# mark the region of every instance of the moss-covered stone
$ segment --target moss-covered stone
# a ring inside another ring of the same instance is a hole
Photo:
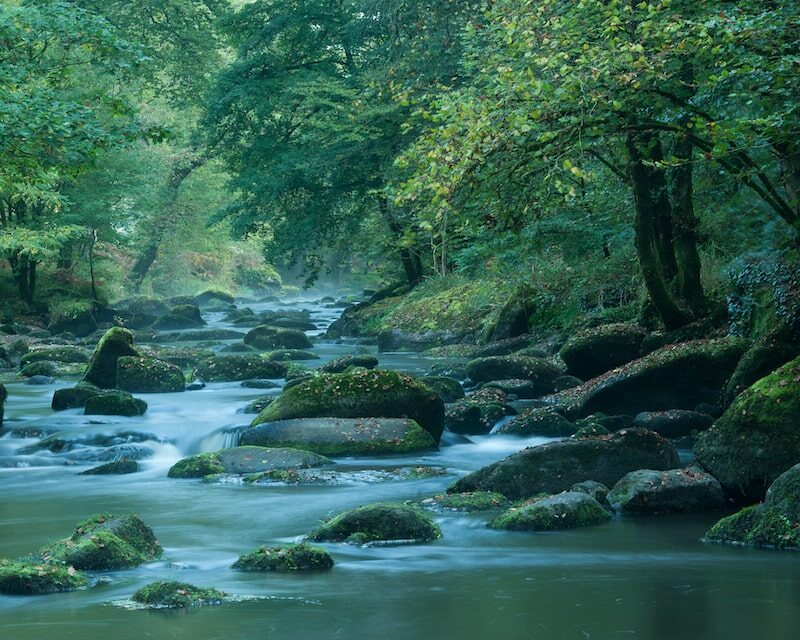
[[[585,380],[590,379],[636,359],[640,356],[642,343],[646,332],[636,325],[618,324],[611,324],[584,330],[569,339],[559,352],[570,373]]]
[[[225,471],[219,458],[218,452],[208,452],[199,454],[180,460],[169,469],[168,473],[168,477],[175,478],[201,478],[209,475],[220,474]]]
[[[206,290],[200,293],[195,296],[195,301],[198,306],[203,307],[207,306],[212,303],[221,302],[230,305],[234,303],[234,296],[227,292],[214,289]]]
[[[103,571],[131,568],[160,557],[162,550],[151,529],[139,518],[133,514],[122,516],[118,515],[100,514],[92,517],[78,525],[71,537],[50,544],[42,548],[36,555],[42,562],[55,565],[70,566],[77,569]]]
[[[135,460],[123,459],[97,466],[82,472],[81,475],[117,475],[128,474],[138,472],[139,468],[139,464]]]
[[[55,362],[41,360],[32,362],[24,366],[20,370],[19,375],[24,378],[30,378],[35,376],[56,377],[59,373],[59,369]]]
[[[135,393],[164,393],[185,391],[186,381],[182,372],[176,365],[153,358],[147,357],[140,357],[124,356],[117,359],[117,387],[122,390]]]
[[[508,395],[512,395],[519,399],[530,399],[542,396],[539,386],[535,383],[529,380],[517,379],[509,379],[507,380],[497,380],[484,383],[481,388],[496,388],[501,390]]]
[[[89,309],[77,310],[53,316],[48,325],[47,330],[53,335],[58,335],[64,333],[68,333],[76,337],[82,337],[89,336],[97,330],[97,322]]]
[[[296,329],[289,329],[266,325],[261,325],[250,330],[244,338],[244,342],[249,345],[261,350],[288,349],[307,349],[313,346],[310,340],[303,331]]]
[[[324,456],[367,456],[412,453],[436,448],[436,443],[431,435],[412,420],[396,418],[308,418],[283,420],[259,424],[244,431],[240,437],[239,444],[272,447],[289,447],[311,451]]]
[[[738,544],[765,547],[773,547],[800,550],[800,465],[795,465],[777,478],[769,488],[764,503],[748,507],[719,521],[706,533],[705,540],[711,542]]]
[[[725,502],[722,487],[714,477],[697,469],[677,469],[662,471],[642,469],[627,474],[615,484],[608,496],[608,500],[614,509],[625,514],[654,514],[713,511],[723,509]]]
[[[467,435],[483,435],[489,433],[497,422],[506,415],[506,409],[504,403],[488,400],[473,400],[471,396],[446,406],[445,413],[445,427],[449,432]]]
[[[313,468],[332,464],[332,461],[325,457],[302,449],[286,447],[268,447],[245,445],[215,452],[198,454],[181,460],[171,467],[167,477],[176,478],[195,478],[221,474],[231,474],[240,475],[257,473],[279,469]]]
[[[570,529],[601,524],[611,520],[611,515],[596,500],[586,493],[578,492],[566,492],[557,495],[525,502],[517,506],[513,506],[489,522],[490,528],[519,531],[544,531]]]
[[[257,378],[281,378],[285,376],[287,371],[287,366],[285,362],[270,361],[258,355],[220,355],[203,360],[197,365],[196,372],[198,377],[207,382],[232,381],[238,381]]]
[[[33,562],[22,562],[2,559],[0,563],[0,594],[11,595],[36,595],[72,591],[86,585],[88,581],[86,577],[72,567],[56,566]]]
[[[318,355],[314,353],[297,349],[284,349],[282,350],[272,351],[264,355],[268,360],[279,361],[306,361],[319,359]],[[244,345],[244,346],[253,349],[248,345]]]
[[[610,434],[610,432],[607,428],[600,424],[594,423],[588,423],[578,428],[572,436],[575,439],[581,439],[594,438],[602,436],[606,436]]]
[[[635,415],[644,411],[657,411],[673,409],[693,409],[699,404],[716,402],[726,381],[736,366],[746,347],[746,342],[735,337],[691,342],[668,346],[589,381],[579,387],[562,392],[556,399],[568,418],[580,417],[595,413]]]
[[[158,318],[153,324],[153,328],[158,330],[183,329],[189,329],[199,327],[206,324],[201,315],[199,308],[193,305],[188,305],[184,304],[175,306],[171,308],[169,313]]]
[[[135,592],[132,597],[132,601],[154,608],[171,608],[175,609],[222,604],[228,596],[224,592],[211,588],[201,588],[190,584],[172,581],[160,581],[149,584]]]
[[[537,407],[524,411],[499,427],[498,433],[525,436],[564,437],[574,434],[578,427],[565,418],[552,407]]]
[[[464,398],[465,396],[463,388],[459,381],[451,377],[439,376],[427,376],[419,379],[419,382],[432,390],[440,396],[445,403],[452,403]]]
[[[140,355],[134,347],[133,335],[129,330],[118,327],[112,327],[101,338],[92,356],[89,364],[81,380],[103,389],[112,389],[117,387],[117,359],[124,356],[138,357]]]
[[[155,317],[163,316],[168,314],[170,309],[169,305],[165,302],[159,299],[142,296],[135,297],[120,301],[117,305],[119,308],[127,310],[133,313]]]
[[[315,546],[302,543],[280,547],[269,547],[263,546],[248,554],[242,556],[232,565],[233,569],[244,571],[285,572],[308,572],[330,570],[334,564],[333,558],[325,549]]]
[[[631,425],[651,430],[665,437],[673,439],[685,437],[695,432],[703,431],[711,427],[714,419],[708,414],[687,410],[674,409],[669,411],[651,412],[644,412],[637,415]]]
[[[491,492],[477,491],[479,492],[442,494],[423,499],[419,501],[420,506],[439,512],[458,512],[469,513],[505,509],[508,505],[508,501],[502,494]]]
[[[505,340],[529,333],[531,320],[535,309],[534,300],[536,293],[532,287],[526,284],[521,284],[514,291],[507,301],[501,308],[494,325],[489,332],[489,340],[494,341]]]
[[[85,351],[77,347],[65,346],[59,347],[43,348],[29,351],[20,357],[20,366],[22,367],[33,362],[44,361],[67,363],[89,363],[89,357]]]
[[[55,411],[60,411],[75,408],[83,407],[88,399],[114,392],[105,389],[101,389],[92,384],[84,382],[80,382],[75,387],[60,389],[55,391],[52,399],[51,408]]]
[[[426,542],[441,538],[441,531],[429,515],[419,508],[403,504],[380,503],[363,506],[345,512],[330,519],[308,536],[312,541],[351,542],[359,544],[380,541],[403,541]]]
[[[84,404],[84,415],[108,415],[132,417],[142,415],[147,411],[147,403],[140,399],[134,397],[129,393],[121,391],[115,391],[87,398]]]
[[[532,393],[538,396],[554,392],[553,381],[564,373],[562,368],[553,361],[543,358],[511,355],[480,358],[470,361],[467,366],[467,373],[474,382],[489,382],[497,380],[522,379],[531,381],[534,385]]]
[[[457,493],[479,491],[491,491],[500,493],[513,500],[527,498],[541,493],[554,494],[570,489],[572,485],[590,479],[612,486],[627,473],[641,468],[666,469],[678,467],[678,457],[674,446],[667,440],[654,433],[638,429],[628,429],[607,436],[588,439],[574,439],[552,442],[526,449],[463,477],[448,488],[448,493]]]
[[[353,355],[345,356],[335,359],[319,368],[319,371],[325,373],[342,373],[353,367],[360,367],[366,369],[373,369],[377,367],[379,363],[378,359],[374,356],[366,354]]]
[[[242,411],[243,413],[257,415],[273,402],[276,396],[262,396],[257,398],[246,405]]]
[[[395,372],[374,370],[362,371],[337,374],[322,374],[288,388],[253,421],[252,426],[267,422],[297,418],[326,417],[354,418],[405,417],[410,418],[431,434],[437,444],[442,432],[444,419],[444,406],[440,397],[411,376]]]
[[[768,485],[787,469],[800,461],[800,356],[781,367],[740,394],[713,426],[698,437],[694,452],[700,464],[720,481],[725,489],[743,501],[754,501],[763,497]]]

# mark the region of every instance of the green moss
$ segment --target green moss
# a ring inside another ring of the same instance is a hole
[[[38,563],[0,560],[0,593],[8,595],[35,595],[71,591],[87,585],[88,581],[84,575],[71,567],[46,565]]]
[[[304,544],[298,544],[282,547],[260,547],[253,552],[242,556],[233,564],[231,568],[246,571],[285,572],[312,571],[320,571],[332,569],[334,563],[332,558],[326,550],[315,546]]]
[[[319,359],[318,355],[312,352],[295,349],[284,349],[282,350],[272,351],[264,355],[268,360],[277,361],[306,361]],[[249,349],[253,349],[247,345],[243,346]]]
[[[563,374],[563,369],[553,361],[543,358],[524,356],[512,355],[508,356],[493,356],[474,359],[467,364],[467,373],[474,382],[487,382],[498,380],[518,379],[529,380],[536,384],[535,388],[543,394],[554,391],[553,380]]]
[[[212,453],[202,453],[181,460],[171,467],[168,472],[168,477],[173,478],[200,478],[209,475],[223,473],[225,469],[221,461],[217,452]]]
[[[270,403],[274,401],[275,396],[262,396],[248,403],[243,410],[243,413],[248,414],[258,414],[266,408]]]
[[[117,388],[117,358],[124,356],[138,357],[139,354],[134,347],[134,340],[133,335],[129,330],[118,327],[112,327],[101,338],[92,356],[82,380],[101,388],[108,389]]]
[[[427,376],[419,379],[419,382],[432,390],[440,396],[445,403],[455,402],[464,398],[464,391],[459,381],[449,377],[439,376]]]
[[[99,388],[89,383],[83,382],[79,382],[75,387],[60,389],[54,392],[51,406],[54,411],[59,411],[79,407],[83,407],[89,398],[100,396],[113,392]]]
[[[345,356],[335,359],[323,366],[319,368],[319,371],[325,373],[343,373],[351,367],[360,367],[366,369],[373,369],[378,366],[379,362],[375,356],[363,354],[365,355],[355,355]]]
[[[576,432],[577,427],[551,407],[538,407],[527,410],[505,423],[498,429],[498,433],[526,436],[562,437],[571,435]]]
[[[66,363],[87,363],[89,358],[85,351],[76,347],[58,347],[38,349],[28,352],[21,357],[20,362],[21,367],[34,362],[42,361],[46,361]]]
[[[288,368],[286,363],[267,360],[255,354],[248,355],[218,355],[214,357],[205,359],[198,363],[196,371],[197,377],[207,382],[230,381],[238,381],[259,378],[281,378],[285,376]]]
[[[568,492],[546,498],[529,500],[519,505],[510,508],[489,522],[489,528],[523,531],[544,531],[576,528],[601,524],[610,520],[611,516],[595,499],[584,493]]]
[[[117,387],[122,390],[139,393],[163,393],[184,391],[186,385],[186,381],[182,372],[176,365],[148,357],[140,357],[124,356],[117,359]]]
[[[261,325],[250,330],[244,338],[244,343],[262,350],[285,349],[306,349],[311,348],[313,344],[303,331],[296,329],[290,329],[277,327],[266,325]]]
[[[22,367],[19,373],[20,377],[29,378],[35,376],[55,377],[60,372],[57,366],[54,362],[41,360],[32,362]]]
[[[225,593],[212,588],[201,588],[190,584],[172,581],[160,581],[149,584],[135,592],[132,597],[133,601],[156,608],[183,608],[221,604],[228,597]]]
[[[325,522],[322,526],[308,535],[311,540],[336,542],[349,541],[361,544],[378,541],[412,540],[418,542],[432,541],[441,537],[441,530],[426,513],[418,508],[402,504],[380,503],[364,506],[342,513]]]
[[[508,507],[508,501],[502,494],[491,492],[478,491],[458,494],[443,494],[424,499],[419,502],[421,506],[437,511],[477,512],[500,509]]]
[[[609,435],[609,430],[600,424],[594,423],[589,423],[579,428],[572,436],[573,438],[578,439],[594,438]]]
[[[636,359],[640,356],[641,348],[645,333],[643,329],[634,325],[618,324],[612,324],[584,330],[568,340],[559,353],[571,373],[584,379],[589,379]]]
[[[147,403],[140,399],[136,398],[125,392],[119,391],[117,392],[111,392],[96,396],[90,397],[84,402],[84,415],[106,415],[125,416],[130,417],[142,415],[147,411]]]

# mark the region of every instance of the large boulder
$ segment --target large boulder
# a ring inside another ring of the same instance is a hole
[[[307,537],[313,541],[350,542],[360,544],[387,541],[401,541],[428,542],[441,537],[441,531],[428,514],[419,508],[403,504],[389,504],[379,503],[359,507],[335,516],[324,523]]]
[[[319,547],[303,543],[280,547],[260,547],[253,552],[242,556],[230,567],[242,571],[281,572],[292,573],[296,572],[323,571],[333,568],[334,562],[328,551]]]
[[[240,446],[215,452],[198,454],[181,460],[171,467],[168,472],[168,477],[177,478],[194,478],[220,474],[242,475],[282,469],[313,468],[332,464],[331,460],[315,453],[295,448],[271,448],[260,446]]]
[[[579,387],[562,392],[557,399],[559,404],[567,413],[567,417],[578,417],[596,413],[636,415],[641,412],[675,409],[693,409],[701,403],[717,404],[722,389],[746,348],[746,342],[735,337],[691,342],[668,346],[587,382]]]
[[[162,330],[177,329],[187,329],[199,327],[206,324],[201,315],[199,308],[193,305],[178,305],[170,309],[169,314],[159,317],[152,325],[154,329]]]
[[[117,388],[134,393],[163,393],[184,391],[187,383],[181,370],[175,365],[154,358],[144,357],[123,356],[117,359]]]
[[[495,424],[506,415],[505,394],[502,400],[488,397],[469,397],[447,405],[445,411],[445,428],[452,433],[467,435],[482,435],[490,433]]]
[[[572,435],[578,430],[578,426],[566,419],[552,407],[536,407],[524,411],[499,427],[497,433],[503,434],[525,436],[564,437]]]
[[[248,332],[244,338],[244,343],[261,350],[288,349],[304,349],[311,348],[313,345],[310,340],[303,331],[296,329],[289,329],[266,325],[262,325],[254,328]]]
[[[748,507],[731,516],[724,518],[717,523],[706,533],[705,541],[712,542],[768,547],[787,548],[800,551],[800,464],[792,467],[779,476],[768,489],[764,503]]]
[[[470,361],[467,366],[467,373],[474,382],[489,382],[499,380],[519,379],[531,381],[534,385],[534,392],[539,395],[543,395],[554,392],[554,380],[563,374],[562,368],[554,362],[548,359],[529,356],[518,356],[510,355],[479,358]]]
[[[745,502],[752,502],[763,498],[769,484],[788,468],[800,461],[800,356],[757,382],[738,396],[731,405],[710,429],[700,434],[694,452],[700,464],[720,481],[725,489],[736,499]]]
[[[697,469],[687,469],[657,470],[641,469],[627,474],[616,483],[607,497],[608,501],[615,510],[625,514],[657,514],[722,510],[725,504],[725,497],[720,484],[714,477]]]
[[[113,391],[90,397],[85,400],[84,405],[84,415],[107,415],[133,417],[143,415],[147,409],[147,403],[141,399],[135,398],[129,393],[122,391]]]
[[[490,528],[519,531],[542,531],[570,529],[601,524],[609,521],[611,516],[598,501],[586,493],[569,491],[545,498],[535,499],[510,508],[489,522]]]
[[[170,308],[168,304],[161,300],[153,298],[143,297],[136,297],[120,301],[117,306],[137,315],[148,316],[155,318],[169,314]]]
[[[463,388],[460,382],[454,378],[443,376],[427,376],[419,379],[419,382],[437,393],[445,403],[455,402],[466,397]]]
[[[92,356],[89,364],[81,380],[103,389],[112,389],[117,387],[117,359],[124,356],[139,357],[140,355],[134,347],[134,340],[133,335],[129,330],[118,327],[112,327],[101,338]]]
[[[245,354],[241,355],[220,355],[202,360],[197,364],[196,371],[199,378],[207,382],[232,381],[238,381],[252,379],[257,379],[281,378],[285,376],[287,371],[287,365],[283,362],[267,360],[256,354]]]
[[[135,567],[160,557],[162,550],[150,527],[134,514],[124,515],[101,514],[93,517],[79,524],[70,538],[51,543],[43,548],[35,555],[47,564],[71,566],[77,569],[103,571]]]
[[[523,284],[518,286],[507,302],[503,305],[492,329],[490,336],[491,341],[503,340],[520,336],[528,333],[532,316],[535,308],[533,302],[535,292],[529,285]]]
[[[256,417],[252,425],[296,418],[327,417],[352,418],[378,418],[405,417],[413,420],[432,435],[437,444],[443,430],[444,416],[444,406],[440,397],[411,376],[395,372],[375,370],[368,371],[357,370],[340,374],[322,374],[302,381],[284,390],[282,394]]]
[[[198,294],[195,298],[196,304],[201,307],[205,307],[211,305],[215,305],[219,303],[230,305],[234,303],[234,297],[228,293],[217,290],[207,290]]]
[[[493,464],[466,475],[448,488],[448,492],[492,491],[501,493],[510,499],[527,498],[541,493],[554,494],[570,489],[574,484],[590,479],[611,487],[628,472],[644,468],[663,470],[678,467],[679,463],[676,449],[669,441],[654,433],[638,429],[627,429],[602,437],[567,440],[549,443],[525,449]]]
[[[53,411],[60,411],[75,408],[84,407],[88,399],[114,392],[113,391],[100,388],[92,384],[84,382],[79,382],[75,387],[58,389],[54,393],[52,400],[51,407]]]
[[[635,325],[617,324],[609,324],[581,331],[566,342],[559,353],[567,366],[569,373],[585,380],[595,377],[638,358],[641,353],[642,342],[645,336],[645,330]]]
[[[284,420],[262,423],[248,429],[241,434],[239,444],[266,447],[289,447],[310,451],[327,456],[352,456],[398,454],[422,451],[436,448],[436,443],[431,435],[412,420],[400,418],[332,418],[323,417]]]
[[[651,412],[643,412],[635,416],[631,426],[648,429],[668,438],[675,439],[690,435],[694,432],[705,431],[713,425],[713,418],[708,414],[696,411],[673,409],[674,410]]]

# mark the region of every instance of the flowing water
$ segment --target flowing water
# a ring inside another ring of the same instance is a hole
[[[327,544],[337,564],[331,572],[312,575],[258,574],[235,572],[228,567],[241,554],[261,545],[295,541],[329,514],[373,501],[414,499],[443,491],[455,478],[544,439],[519,439],[491,436],[455,440],[435,452],[417,456],[357,461],[360,467],[391,468],[403,465],[431,465],[445,469],[445,475],[423,479],[324,486],[250,486],[167,479],[167,468],[183,456],[232,445],[236,432],[252,418],[238,411],[265,391],[244,389],[237,383],[216,383],[199,391],[144,396],[150,405],[146,415],[138,418],[90,418],[75,410],[54,414],[48,409],[54,386],[9,385],[6,431],[23,427],[32,432],[70,432],[63,438],[78,443],[66,452],[25,451],[40,438],[0,437],[0,557],[16,557],[31,552],[52,539],[69,535],[77,521],[97,512],[136,512],[154,529],[164,549],[163,559],[136,569],[110,573],[105,583],[71,593],[32,597],[0,596],[0,638],[7,640],[77,639],[84,640],[169,639],[388,639],[451,638],[461,640],[629,638],[660,639],[696,638],[701,639],[796,638],[800,632],[800,554],[704,545],[698,540],[718,516],[710,515],[615,520],[599,527],[560,533],[508,533],[485,528],[486,515],[437,515],[444,538],[430,545],[368,548]],[[111,605],[156,579],[171,579],[264,598],[183,612],[133,611]],[[81,476],[76,473],[96,464],[103,450],[91,444],[98,435],[117,434],[114,445],[141,457],[142,472],[123,476]],[[421,374],[433,361],[411,354],[381,354],[381,366]],[[356,350],[354,343],[319,342],[314,346],[321,363]],[[308,308],[321,328],[333,320],[339,312],[305,302],[288,308]],[[207,315],[210,326],[226,326],[218,313]],[[248,305],[260,312],[275,305]]]

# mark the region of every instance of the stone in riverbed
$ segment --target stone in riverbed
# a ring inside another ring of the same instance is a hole
[[[379,362],[375,356],[364,354],[362,355],[355,355],[345,356],[335,359],[319,368],[319,371],[325,373],[342,373],[351,367],[360,367],[366,369],[373,369],[377,367]]]
[[[133,601],[151,608],[160,609],[175,609],[222,604],[229,596],[225,593],[212,588],[201,588],[190,584],[172,581],[160,581],[149,584],[135,592],[132,597]]]
[[[476,383],[515,379],[527,380],[531,382],[530,394],[541,396],[554,391],[554,380],[564,373],[562,368],[549,359],[527,356],[510,355],[480,358],[470,361],[467,366],[468,377]]]
[[[233,564],[231,568],[243,571],[278,572],[290,573],[297,572],[327,571],[333,567],[334,561],[328,552],[324,548],[301,543],[287,546],[275,547],[261,546],[253,552],[242,556]]]
[[[262,423],[248,429],[240,435],[239,445],[291,447],[311,451],[328,456],[356,456],[407,453],[435,449],[436,444],[432,436],[412,420],[399,418],[322,418],[291,419]]]
[[[181,370],[176,365],[153,358],[147,357],[140,357],[124,356],[117,359],[117,389],[135,393],[158,393],[181,392],[185,390],[186,380]]]
[[[29,378],[37,376],[51,377],[56,377],[59,373],[59,369],[55,362],[40,360],[29,363],[20,369],[19,375],[24,378]]]
[[[525,436],[562,437],[573,435],[577,431],[578,427],[565,418],[552,407],[536,407],[525,411],[500,426],[497,433],[501,434]]]
[[[88,399],[114,392],[109,390],[100,388],[92,384],[84,382],[79,382],[75,387],[59,389],[55,391],[52,399],[51,407],[53,411],[60,411],[74,408],[83,407]]]
[[[403,504],[377,503],[356,508],[337,515],[323,523],[320,527],[309,534],[309,539],[313,541],[350,542],[357,544],[376,542],[428,542],[441,538],[441,531],[428,514],[419,508]]]
[[[479,491],[470,493],[442,494],[420,500],[419,506],[438,512],[455,512],[470,513],[502,509],[508,507],[508,501],[503,494]]]
[[[84,415],[109,415],[130,417],[143,415],[147,410],[147,403],[141,399],[135,398],[129,393],[121,391],[114,391],[99,395],[90,397],[86,399],[84,406]]]
[[[117,360],[123,356],[139,357],[140,355],[134,347],[133,335],[129,330],[118,327],[112,327],[101,338],[92,356],[89,364],[82,378],[82,382],[90,383],[102,389],[114,389],[117,385]]]
[[[697,469],[676,469],[664,471],[642,469],[627,474],[615,484],[608,496],[608,500],[614,509],[624,514],[658,514],[712,511],[722,509],[725,504],[725,498],[719,482],[712,476]]]
[[[65,346],[60,347],[52,347],[32,350],[23,355],[20,359],[20,366],[24,366],[30,363],[40,361],[46,361],[66,363],[89,363],[89,357],[85,351],[77,347]]]
[[[120,475],[134,473],[139,471],[139,464],[135,460],[127,459],[113,461],[84,471],[79,475]]]
[[[100,514],[92,517],[78,525],[71,537],[45,546],[34,556],[43,562],[52,565],[72,566],[77,569],[102,571],[132,568],[160,557],[162,550],[151,529],[135,514],[121,515]]]
[[[199,327],[206,324],[201,315],[199,308],[193,305],[188,305],[184,304],[173,307],[168,314],[158,318],[152,326],[156,330],[183,329],[187,329]]]
[[[432,435],[437,444],[442,432],[444,419],[444,406],[440,397],[411,376],[391,371],[369,371],[359,370],[340,374],[322,374],[305,380],[288,388],[253,421],[252,426],[267,422],[299,418],[328,417],[351,418],[393,418],[406,417],[413,420]]]
[[[570,373],[585,380],[590,379],[639,358],[641,354],[642,343],[646,335],[644,329],[635,325],[611,324],[588,329],[580,332],[568,340],[559,353]]]
[[[14,561],[2,559],[0,563],[0,594],[11,595],[38,595],[71,591],[87,585],[88,581],[86,577],[72,567],[44,565],[36,562]]]
[[[449,432],[465,435],[481,435],[488,434],[497,422],[506,415],[505,405],[499,402],[485,401],[476,401],[470,398],[465,398],[454,403],[447,405],[445,409],[445,427]]]
[[[565,492],[557,495],[527,501],[521,505],[510,508],[489,522],[489,528],[519,531],[545,531],[571,529],[602,524],[610,520],[611,516],[604,507],[588,494],[580,492]]]
[[[196,372],[199,377],[207,382],[238,381],[256,378],[283,378],[287,371],[286,363],[266,360],[257,354],[252,355],[220,355],[200,361],[197,366]]]
[[[462,386],[459,381],[452,377],[440,376],[427,376],[419,379],[419,382],[437,393],[445,403],[452,403],[464,398],[465,394]]]
[[[240,446],[228,449],[224,449],[216,452],[198,454],[181,460],[171,467],[167,477],[176,478],[196,478],[219,474],[243,475],[279,469],[311,468],[334,464],[329,458],[307,451],[294,448],[282,447]]]
[[[670,439],[676,439],[690,435],[694,431],[703,431],[711,427],[714,419],[708,414],[687,410],[674,409],[669,411],[651,412],[642,412],[635,417],[631,426],[648,429]]]
[[[480,491],[491,491],[498,492],[513,500],[531,497],[543,493],[554,494],[567,490],[576,483],[592,480],[611,486],[626,474],[640,468],[663,469],[677,468],[679,463],[677,453],[672,443],[652,432],[639,429],[626,429],[604,437],[558,441],[525,449],[502,460],[465,476],[448,488],[448,493]]]
[[[244,338],[244,343],[261,350],[290,349],[307,349],[314,346],[304,332],[296,329],[288,329],[265,325],[261,325],[250,330]]]

